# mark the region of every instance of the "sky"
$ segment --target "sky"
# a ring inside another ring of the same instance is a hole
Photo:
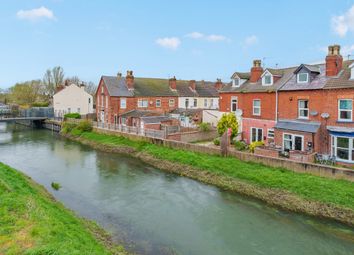
[[[0,0],[0,88],[6,88],[23,81],[42,78],[46,69],[61,65],[67,76],[79,76],[82,80],[98,82],[102,75],[115,75],[119,72],[125,74],[127,70],[133,70],[135,77],[151,77],[168,78],[174,76],[178,79],[215,80],[219,78],[227,82],[234,71],[250,71],[253,59],[261,59],[265,67],[284,67],[324,61],[328,45],[339,43],[342,47],[342,55],[346,59],[348,54],[354,54],[354,0],[289,1],[273,0],[264,1],[200,0],[153,0],[145,1],[131,0],[127,1],[113,0]]]

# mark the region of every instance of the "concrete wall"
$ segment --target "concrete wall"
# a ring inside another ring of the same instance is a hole
[[[296,172],[308,173],[314,175],[338,179],[345,179],[354,182],[354,171],[348,169],[329,166],[321,165],[310,163],[306,163],[285,159],[276,158],[257,155],[251,153],[247,153],[234,150],[229,150],[229,156],[237,158],[243,161],[247,161],[260,163],[268,166],[275,167],[280,167]],[[183,142],[163,139],[152,138],[130,134],[123,133],[101,129],[94,128],[94,132],[103,133],[112,135],[123,136],[136,141],[146,141],[151,143],[160,145],[171,148],[186,150],[213,155],[221,155],[220,147],[211,147]]]

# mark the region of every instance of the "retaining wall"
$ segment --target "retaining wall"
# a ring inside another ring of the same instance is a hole
[[[237,158],[243,161],[254,162],[263,164],[267,166],[276,167],[281,167],[296,172],[308,173],[319,176],[341,179],[345,179],[354,182],[354,170],[330,166],[328,166],[311,163],[300,162],[292,160],[263,156],[245,152],[241,152],[233,149],[229,149],[228,156]],[[147,137],[131,134],[124,133],[97,128],[93,128],[95,132],[112,135],[123,136],[136,141],[144,141],[160,145],[171,148],[186,150],[214,155],[221,155],[221,151],[219,147],[212,147],[178,141]]]

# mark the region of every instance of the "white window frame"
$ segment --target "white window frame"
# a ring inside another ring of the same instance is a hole
[[[274,128],[268,128],[267,131],[267,139],[274,139],[275,137],[275,135]],[[270,133],[272,133],[272,136],[270,136]]]
[[[126,109],[126,107],[127,99],[125,98],[121,98],[120,101],[120,108],[122,109]]]
[[[161,106],[161,99],[156,99],[156,100],[155,104],[157,108],[160,108]]]
[[[175,100],[173,99],[169,99],[169,107],[174,107],[175,105]]]
[[[198,100],[199,99],[195,98],[193,100],[193,108],[197,108],[198,106]]]
[[[261,130],[262,131],[261,140],[262,141],[264,141],[264,132],[263,128],[254,127],[250,127],[250,143],[255,142],[253,141],[253,137],[252,130],[255,129],[256,129],[256,135],[258,139],[258,130]],[[259,140],[254,140],[257,141]]]
[[[236,78],[234,79],[233,80],[233,87],[240,87],[241,83],[241,82],[240,78]]]
[[[235,112],[237,111],[238,107],[238,97],[236,96],[231,96],[230,108],[230,112]],[[233,107],[234,103],[235,103],[236,107],[235,111],[233,111]],[[234,101],[235,99],[235,102]]]
[[[353,100],[351,99],[338,99],[338,121],[349,122],[351,122],[353,118]],[[352,109],[350,110],[345,109],[341,110],[340,107],[340,101],[351,101],[352,103]],[[350,119],[342,119],[341,116],[341,111],[345,111],[350,112]]]
[[[184,106],[187,110],[190,106],[189,103],[189,98],[185,98],[184,102]]]
[[[208,99],[205,98],[204,101],[204,108],[207,108],[208,106]]]
[[[253,105],[252,110],[253,110],[252,112],[254,116],[261,116],[261,99],[254,99],[253,101]],[[258,101],[259,101],[259,106],[255,106],[255,102]],[[255,113],[255,109],[259,109],[259,113]]]
[[[354,137],[340,136],[331,135],[331,155],[336,157],[336,161],[351,163],[354,163],[354,159],[352,151],[354,150]],[[337,143],[337,138],[344,138],[349,139],[348,143],[349,141],[348,149],[346,148],[340,147],[338,148],[348,150],[348,160],[344,159],[338,158],[337,153],[337,148],[338,150]]]
[[[285,135],[290,135],[291,137],[291,139],[286,139],[287,140],[292,142],[292,146],[291,147],[293,148],[289,149],[295,151],[295,138],[297,137],[301,137],[301,142],[302,140],[301,147],[301,151],[304,151],[304,137],[305,136],[296,134],[288,133],[283,133],[282,149],[285,150],[285,145],[284,141],[285,141]]]
[[[262,77],[262,85],[265,86],[269,86],[273,85],[273,75],[269,72],[267,70],[267,74],[266,72]],[[270,77],[270,81],[268,84],[266,81],[266,77]]]
[[[298,73],[297,76],[297,83],[308,83],[309,81],[309,73]],[[306,75],[306,80],[304,81],[300,81],[299,77],[301,76],[299,75]]]
[[[299,99],[298,102],[298,118],[301,119],[309,119],[309,104],[309,100],[305,99]],[[300,101],[307,101],[307,106],[308,108],[304,108],[300,107]],[[301,111],[307,111],[307,116],[301,116]]]
[[[104,95],[101,95],[101,107],[104,107]]]
[[[146,99],[138,99],[138,108],[147,108],[149,103],[148,104],[148,100]],[[145,103],[146,101],[146,105]]]

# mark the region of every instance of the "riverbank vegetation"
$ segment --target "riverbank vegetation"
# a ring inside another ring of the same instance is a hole
[[[254,189],[264,189],[262,190],[269,195],[259,194],[252,194],[252,187],[248,195],[257,197],[270,203],[294,211],[301,211],[310,214],[330,218],[344,222],[350,225],[354,225],[354,183],[344,180],[339,180],[321,177],[303,173],[299,173],[280,168],[269,167],[261,164],[241,161],[235,158],[230,157],[226,158],[215,155],[211,155],[176,149],[169,148],[141,141],[133,141],[125,137],[103,134],[92,132],[83,132],[78,136],[74,136],[74,139],[95,146],[100,149],[106,149],[107,151],[124,152],[124,150],[114,149],[121,147],[130,148],[127,152],[131,155],[135,154],[144,160],[141,154],[148,155],[159,160],[160,168],[163,161],[175,163],[169,166],[173,171],[200,180],[205,179],[208,174],[207,182],[228,189],[236,191],[240,191],[240,186],[244,184],[251,185]],[[235,180],[234,185],[241,185],[233,187],[229,183]],[[182,170],[174,171],[180,164]],[[191,173],[191,169],[200,172],[200,177],[195,171]],[[292,197],[289,201],[285,199]]]
[[[114,246],[111,241],[109,235],[92,222],[76,217],[73,212],[65,208],[62,204],[58,202],[42,187],[34,182],[29,178],[12,168],[4,164],[0,163],[0,254],[14,255],[25,254],[37,255],[46,254],[127,254],[121,246]]]

